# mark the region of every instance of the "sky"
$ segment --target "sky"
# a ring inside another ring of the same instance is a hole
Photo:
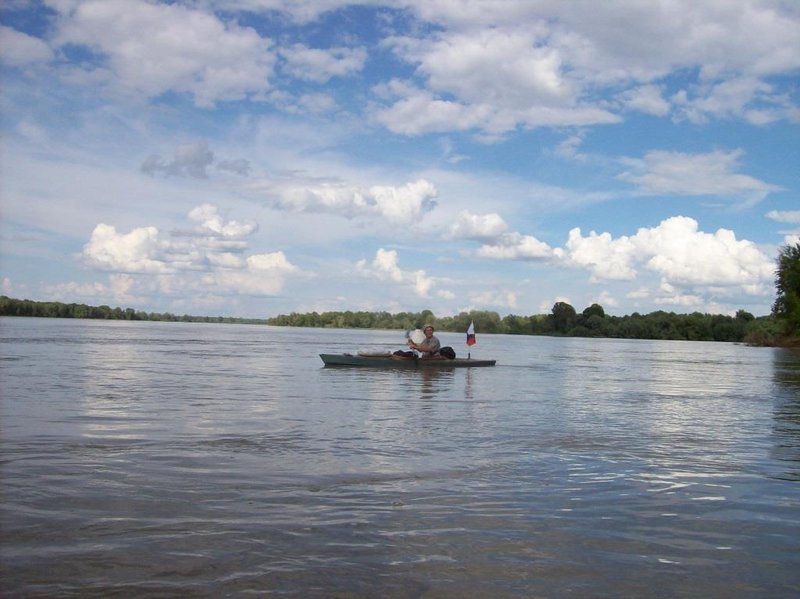
[[[3,0],[0,10],[0,290],[11,297],[187,314],[263,318],[292,312],[432,310],[437,317],[478,309],[518,315],[546,314],[562,300],[580,312],[595,302],[614,315],[659,311],[766,315],[774,302],[776,257],[782,245],[800,242],[800,5],[796,0],[383,0]]]

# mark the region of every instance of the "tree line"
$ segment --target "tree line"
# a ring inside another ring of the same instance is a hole
[[[26,299],[15,299],[2,295],[0,299],[0,316],[17,316],[115,320],[187,322],[266,324],[266,319],[254,319],[213,316],[205,316],[177,315],[170,313],[145,312],[129,308],[111,307],[107,305],[93,306],[84,304],[53,302],[43,302]]]
[[[266,319],[196,316],[137,311],[129,308],[23,300],[0,296],[0,315],[158,321],[266,324],[277,326],[404,330],[419,328],[430,322],[439,331],[464,332],[472,321],[479,333],[676,340],[719,341],[744,342],[755,345],[800,345],[800,244],[782,246],[777,260],[776,279],[776,299],[770,315],[757,317],[741,309],[734,316],[702,313],[680,314],[662,311],[624,316],[607,315],[603,307],[595,303],[578,313],[568,302],[556,302],[549,314],[500,316],[497,312],[487,311],[463,312],[454,316],[438,317],[431,311],[391,313],[387,312],[345,311],[294,313]]]
[[[416,313],[360,312],[346,311],[294,313],[267,319],[268,324],[277,326],[382,329],[405,329],[420,328],[426,323],[430,323],[439,331],[464,332],[472,321],[479,333],[498,333],[502,334],[680,340],[753,342],[761,344],[765,338],[775,334],[776,323],[772,316],[757,317],[741,309],[735,316],[702,313],[682,314],[660,311],[644,314],[634,313],[628,316],[611,316],[598,304],[593,304],[579,313],[569,303],[559,302],[553,306],[551,313],[528,316],[516,315],[500,316],[497,312],[485,311],[463,312],[455,316],[437,317],[429,310]]]
[[[527,316],[511,315],[503,317],[492,311],[471,311],[452,316],[438,317],[430,310],[397,313],[360,311],[337,311],[287,314],[265,319],[250,319],[214,316],[197,316],[138,311],[131,308],[110,307],[106,305],[92,306],[85,304],[20,300],[0,295],[0,315],[115,320],[266,324],[274,326],[401,330],[420,328],[429,322],[439,331],[464,332],[472,321],[480,333],[532,335],[721,341],[743,341],[756,339],[758,331],[770,331],[775,327],[772,317],[757,318],[741,309],[734,317],[717,314],[680,314],[660,311],[642,315],[637,313],[620,317],[607,315],[601,305],[593,304],[579,313],[568,303],[557,302],[549,314]]]

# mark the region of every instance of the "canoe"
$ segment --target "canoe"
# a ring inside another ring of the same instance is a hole
[[[426,358],[397,356],[391,353],[366,353],[352,354],[347,353],[343,354],[319,354],[325,366],[369,367],[408,368],[443,368],[466,367],[481,367],[492,366],[496,365],[496,360],[461,358],[449,359],[442,357]]]

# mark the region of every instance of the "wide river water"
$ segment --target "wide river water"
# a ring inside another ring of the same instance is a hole
[[[403,348],[403,332],[273,328],[268,326],[2,318],[0,376],[0,597],[223,597],[626,598],[630,597],[775,598],[800,596],[800,354],[788,350],[715,343],[479,335],[471,356],[498,359],[497,367],[432,372],[324,367],[318,354]],[[440,333],[441,341],[465,355],[464,334]]]

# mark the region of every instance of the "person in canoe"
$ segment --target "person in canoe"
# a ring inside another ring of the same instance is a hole
[[[409,347],[421,353],[423,358],[433,357],[437,355],[441,347],[440,341],[434,334],[434,327],[427,323],[423,328],[425,339],[419,343],[415,343],[412,339],[408,339],[407,343]]]

